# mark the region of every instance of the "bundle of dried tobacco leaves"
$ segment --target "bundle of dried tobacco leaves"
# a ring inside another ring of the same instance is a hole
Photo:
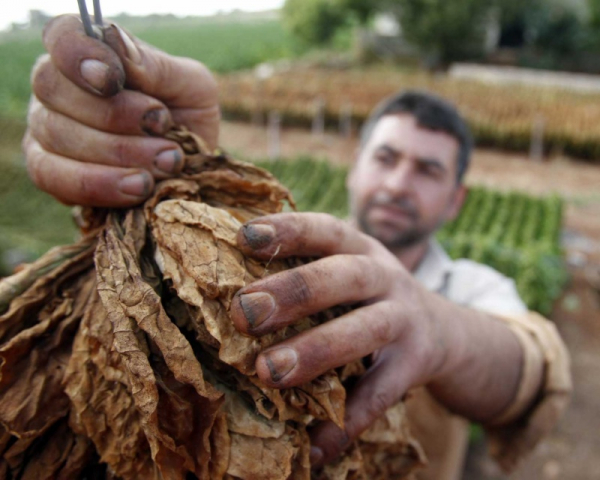
[[[29,479],[121,478],[126,479],[251,479],[278,480],[310,478],[308,424],[329,418],[341,426],[344,418],[345,384],[363,371],[360,363],[327,373],[307,385],[280,391],[265,387],[256,376],[254,362],[261,349],[335,316],[329,311],[271,335],[255,339],[236,332],[228,315],[234,293],[254,280],[297,265],[299,261],[279,260],[266,264],[244,257],[236,246],[236,234],[242,223],[257,216],[281,211],[283,200],[291,201],[288,192],[267,171],[220,156],[205,155],[200,138],[179,129],[170,134],[186,151],[186,168],[180,178],[159,183],[151,199],[142,208],[86,212],[87,232],[78,244],[53,250],[0,285],[0,478]],[[402,404],[392,409],[335,464],[312,476],[319,478],[404,478],[423,458],[407,432]]]

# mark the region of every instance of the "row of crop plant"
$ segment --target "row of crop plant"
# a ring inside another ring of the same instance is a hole
[[[516,281],[519,292],[530,308],[546,314],[551,311],[553,301],[559,296],[567,279],[561,252],[560,239],[563,210],[563,200],[556,196],[537,198],[518,192],[501,193],[481,188],[473,188],[459,218],[444,228],[439,235],[439,239],[453,258],[468,258],[490,265]]]
[[[248,120],[266,116],[270,111],[278,111],[286,125],[310,126],[320,105],[324,105],[323,119],[331,127],[339,125],[340,115],[350,111],[355,126],[361,125],[374,106],[384,98],[402,89],[420,89],[435,93],[453,102],[466,117],[474,132],[478,145],[517,151],[528,151],[533,137],[541,131],[545,150],[600,163],[600,95],[562,91],[557,89],[492,85],[394,70],[338,70],[298,67],[274,72],[269,78],[261,78],[252,72],[236,73],[220,77],[221,103],[224,114],[232,119]]]
[[[452,258],[467,258],[489,265],[515,280],[519,292],[529,308],[546,315],[550,313],[554,301],[561,293],[567,279],[560,243],[563,208],[563,200],[557,196],[538,198],[517,192],[503,193],[480,187],[472,187],[461,213],[455,221],[445,226],[439,233],[438,238]],[[300,211],[326,212],[345,219],[348,214],[348,200],[345,182],[347,169],[308,157],[260,163],[267,168],[291,190]]]

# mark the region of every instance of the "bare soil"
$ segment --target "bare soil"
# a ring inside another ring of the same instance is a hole
[[[481,444],[473,445],[470,452],[464,480],[495,480],[500,479],[527,480],[540,479],[589,480],[600,479],[600,436],[599,432],[600,406],[600,296],[600,167],[560,157],[549,158],[542,162],[535,162],[523,155],[477,149],[467,179],[468,184],[484,185],[504,190],[521,190],[537,195],[560,194],[568,201],[564,225],[564,243],[572,280],[567,290],[556,303],[552,316],[571,352],[575,391],[570,407],[554,433],[525,460],[517,472],[509,477],[503,476],[485,454],[485,446]],[[334,163],[349,165],[353,162],[358,144],[357,138],[343,138],[331,131],[319,136],[303,130],[285,128],[281,133],[280,151],[282,157],[292,157],[303,154],[325,157]],[[269,153],[267,132],[264,127],[225,122],[222,129],[221,143],[227,149],[246,158],[266,158]]]

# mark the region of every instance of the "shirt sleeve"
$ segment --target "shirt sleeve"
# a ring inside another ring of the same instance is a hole
[[[534,312],[521,315],[500,317],[515,334],[522,346],[524,354],[524,361],[519,388],[513,402],[495,421],[491,422],[485,427],[488,434],[490,453],[507,473],[512,471],[520,459],[530,452],[542,438],[546,436],[555,426],[568,404],[572,388],[569,355],[554,324]],[[540,361],[543,367],[543,378],[540,385],[539,374]]]

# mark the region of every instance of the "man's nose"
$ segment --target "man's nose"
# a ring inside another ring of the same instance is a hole
[[[411,191],[413,185],[414,173],[411,164],[408,162],[400,162],[386,177],[383,186],[390,195],[395,196],[406,194]]]

